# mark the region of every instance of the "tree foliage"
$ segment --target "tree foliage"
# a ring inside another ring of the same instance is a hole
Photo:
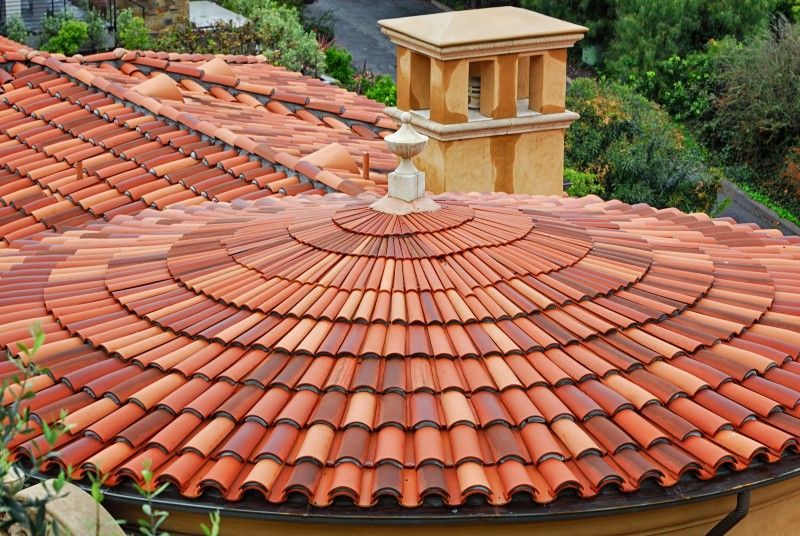
[[[352,55],[344,48],[334,46],[330,46],[325,51],[325,73],[346,86],[352,82],[356,72],[352,65],[353,59]]]
[[[6,22],[5,35],[10,39],[18,43],[25,45],[29,35],[27,27],[23,19],[19,16],[10,16]]]
[[[73,55],[78,52],[82,44],[86,42],[89,35],[87,23],[76,19],[62,17],[54,35],[45,41],[42,47],[45,51],[65,54],[66,55]]]
[[[363,93],[367,97],[388,106],[395,106],[397,99],[397,88],[393,79],[388,75],[379,75],[373,79],[372,85],[366,88]]]
[[[612,73],[623,80],[633,73],[641,73],[653,69],[658,62],[674,56],[685,56],[692,51],[700,49],[711,39],[719,39],[729,35],[739,40],[765,28],[776,9],[778,0],[661,0],[657,1],[617,0],[613,34],[610,44],[607,66]]]
[[[668,115],[652,103],[629,88],[616,83],[600,82],[585,77],[573,81],[568,91],[567,106],[581,115],[581,120],[573,124],[567,131],[566,165],[580,172],[595,174],[606,195],[632,203],[646,203],[659,207],[675,206],[686,211],[712,211],[716,202],[716,193],[719,187],[719,178],[706,164],[703,156],[698,149],[687,143],[683,133],[673,125]]]
[[[86,44],[90,52],[97,52],[108,48],[108,36],[106,28],[107,24],[105,19],[99,11],[89,7],[85,12],[86,16],[85,20],[87,27],[87,35]]]
[[[251,20],[258,35],[257,42],[260,51],[271,63],[308,74],[316,74],[324,68],[325,57],[313,31],[308,31],[303,27],[298,10],[294,6],[282,4],[273,0],[223,0],[221,3],[224,7],[241,14]]]
[[[156,48],[160,50],[183,53],[224,54],[256,54],[260,51],[258,43],[258,33],[251,22],[240,27],[234,26],[230,21],[218,22],[210,28],[199,28],[193,23],[187,19],[180,19],[165,33],[156,41]]]
[[[678,121],[688,121],[702,130],[706,128],[714,114],[722,83],[719,75],[722,58],[735,54],[741,49],[741,45],[731,37],[719,41],[711,40],[702,50],[694,51],[683,57],[675,55],[656,63],[653,69],[642,73],[629,75],[628,82],[635,89],[650,99],[659,103]]]
[[[768,167],[771,162],[780,161],[790,148],[800,143],[800,24],[791,24],[781,20],[773,28],[720,57],[720,73],[721,91],[713,124],[721,142],[730,148],[733,157],[738,160]]]
[[[117,39],[120,45],[129,50],[147,50],[152,48],[153,43],[144,21],[141,17],[135,16],[130,8],[119,11],[117,18]]]
[[[612,33],[615,17],[615,0],[521,0],[521,6],[556,18],[586,26],[589,30],[586,36],[587,42],[603,45],[607,45]]]

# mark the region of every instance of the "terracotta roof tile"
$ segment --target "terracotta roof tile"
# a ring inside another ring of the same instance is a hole
[[[0,98],[1,163],[9,174],[3,185],[2,203],[16,211],[0,230],[6,243],[39,233],[43,227],[60,230],[76,226],[93,219],[134,213],[147,205],[160,208],[205,199],[225,201],[241,198],[255,199],[274,194],[295,195],[338,190],[358,194],[375,182],[357,183],[348,177],[363,174],[357,167],[341,174],[335,169],[320,169],[298,159],[336,143],[360,163],[363,151],[370,151],[373,170],[388,170],[394,167],[394,158],[379,139],[370,146],[363,136],[380,115],[381,106],[329,85],[270,66],[260,58],[232,56],[212,61],[227,62],[238,78],[248,81],[238,88],[219,77],[204,80],[198,67],[213,58],[197,55],[169,55],[138,53],[123,63],[115,52],[65,60],[39,51],[14,52],[21,46],[4,38],[0,43],[2,61],[11,74]],[[179,78],[177,89],[183,101],[146,97],[132,88],[152,75],[167,77],[163,72]],[[195,163],[224,173],[218,179],[190,187],[170,177],[180,170],[192,168]],[[269,112],[275,87],[285,87],[286,116]],[[121,186],[118,176],[139,166],[144,173],[135,186]],[[359,128],[331,129],[324,121],[326,114],[339,115]],[[85,178],[78,178],[74,169],[79,161],[84,165]],[[270,151],[258,151],[259,144],[269,144]],[[385,181],[383,175],[372,170],[369,175]],[[258,182],[255,178],[272,176],[271,180]],[[314,102],[308,109],[298,105]]]
[[[51,422],[66,408],[74,428],[55,453],[54,463],[73,466],[74,477],[93,469],[140,480],[143,460],[151,459],[159,481],[172,482],[189,498],[212,488],[234,501],[246,490],[259,490],[268,501],[281,502],[294,492],[323,507],[341,495],[366,508],[387,494],[410,508],[433,495],[454,506],[477,494],[492,504],[505,504],[515,493],[528,493],[536,502],[549,502],[572,489],[588,499],[608,487],[634,492],[647,478],[672,486],[687,472],[710,479],[723,464],[742,471],[757,456],[775,460],[798,443],[800,422],[793,414],[800,400],[800,340],[796,337],[799,241],[747,226],[590,198],[578,199],[494,195],[440,196],[440,212],[391,218],[366,208],[365,201],[337,195],[138,210],[64,234],[45,233],[0,251],[0,286],[8,297],[24,286],[25,312],[4,308],[0,341],[10,349],[37,318],[48,335],[40,357],[50,371],[32,384],[39,394],[29,405],[35,420]],[[225,196],[232,173],[200,162],[164,174],[168,187],[206,188],[211,196]],[[6,184],[28,181],[2,194],[13,216],[16,205],[38,207],[48,196],[35,180],[7,172]],[[108,189],[146,198],[156,192],[134,164],[110,177]],[[240,173],[258,189],[286,180],[284,173],[250,166]],[[48,447],[35,433],[11,446],[19,454]],[[105,183],[100,178],[68,194],[61,202],[83,202],[79,193]],[[86,170],[118,165],[105,159],[87,162]],[[25,142],[6,136],[8,147]],[[0,364],[0,377],[14,372]]]
[[[209,56],[121,50],[73,59],[32,51],[0,37],[0,237],[0,345],[13,353],[36,321],[47,335],[36,360],[48,371],[31,381],[33,429],[8,446],[17,457],[54,449],[49,465],[70,466],[76,479],[86,471],[108,472],[112,486],[123,476],[140,482],[146,460],[160,482],[172,482],[189,499],[211,490],[232,501],[253,489],[274,503],[298,493],[319,507],[344,498],[366,508],[389,496],[407,508],[435,499],[453,507],[476,499],[500,506],[519,493],[545,504],[567,493],[591,499],[606,487],[632,493],[648,479],[670,487],[688,473],[709,479],[722,468],[744,470],[755,460],[775,461],[798,445],[800,392],[800,240],[749,225],[614,201],[479,194],[439,196],[440,212],[394,217],[367,208],[396,162],[381,139],[393,125],[376,102],[267,64],[262,56]],[[41,423],[56,421],[64,409],[73,428],[51,448],[41,434]],[[171,91],[147,96],[134,88],[161,80]],[[0,363],[0,380],[9,380],[16,370]],[[371,170],[360,170],[362,152],[370,152]]]

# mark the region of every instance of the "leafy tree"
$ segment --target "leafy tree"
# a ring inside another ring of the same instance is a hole
[[[529,9],[557,18],[585,26],[590,29],[586,37],[587,42],[603,45],[607,45],[612,35],[613,25],[615,18],[615,0],[521,0],[522,7]]]
[[[259,52],[258,33],[251,22],[238,28],[229,22],[217,22],[212,28],[199,28],[187,19],[180,19],[156,42],[156,49],[183,53],[232,54],[255,54]]]
[[[289,69],[315,75],[325,67],[325,56],[320,47],[314,32],[305,30],[301,22],[298,10],[292,6],[282,4],[273,0],[224,0],[221,5],[243,15],[252,21],[258,34],[258,43],[261,54],[265,55],[270,62]]]
[[[28,38],[29,33],[26,25],[23,19],[18,16],[11,16],[6,22],[5,35],[10,39],[16,42],[25,45]]]
[[[731,149],[731,155],[737,160],[767,167],[781,160],[788,149],[800,142],[800,56],[800,24],[790,24],[784,20],[777,23],[771,31],[766,31],[720,58],[721,70],[719,75],[722,88],[713,125],[723,143]]]
[[[565,181],[569,182],[568,195],[576,197],[583,197],[591,194],[602,196],[605,192],[602,184],[595,173],[581,172],[571,168],[565,168],[564,173],[564,177]]]
[[[653,69],[644,73],[630,74],[628,81],[635,89],[650,99],[662,104],[673,117],[680,121],[689,121],[697,128],[705,130],[715,112],[715,107],[721,91],[721,82],[719,76],[721,58],[739,50],[740,46],[734,38],[725,38],[719,41],[715,40],[710,41],[703,50],[691,52],[684,57],[675,55],[656,63]]]
[[[627,79],[630,74],[643,73],[653,69],[658,62],[676,55],[682,57],[695,50],[702,48],[709,40],[730,36],[738,39],[756,33],[766,27],[779,0],[660,0],[656,1],[626,0],[617,0],[616,19],[613,26],[614,35],[610,43],[610,58],[607,65],[611,73],[622,79]]]
[[[371,87],[367,88],[364,92],[365,96],[371,99],[382,103],[388,106],[392,106],[396,105],[397,95],[397,87],[390,75],[381,75],[376,77]]]
[[[581,172],[595,174],[606,195],[632,203],[646,203],[659,207],[675,206],[686,211],[713,211],[720,179],[706,164],[703,154],[687,140],[681,131],[673,125],[669,116],[655,105],[629,88],[616,83],[600,82],[584,77],[573,81],[568,90],[567,107],[581,114],[581,119],[567,130],[566,166]]]
[[[325,50],[325,73],[339,81],[345,87],[350,87],[353,83],[353,79],[355,74],[355,70],[352,65],[353,57],[346,49],[340,47],[332,46]]]
[[[63,18],[56,33],[45,42],[42,48],[47,51],[51,52],[62,53],[66,55],[73,55],[77,53],[81,45],[88,39],[88,26],[86,22],[67,18]]]
[[[107,38],[106,21],[99,11],[89,8],[86,12],[86,21],[88,35],[87,40],[87,45],[92,52],[96,52],[107,48]]]
[[[119,11],[117,18],[117,39],[121,47],[131,50],[147,50],[152,48],[153,43],[144,21],[141,17],[135,16],[130,8]]]
[[[761,190],[768,191],[773,198],[800,213],[800,176],[796,152],[800,146],[800,43],[800,23],[791,24],[784,19],[775,23],[771,29],[726,52],[720,59],[720,95],[716,102],[715,114],[705,132],[708,142],[718,147],[730,162],[746,166],[751,169],[750,178]]]

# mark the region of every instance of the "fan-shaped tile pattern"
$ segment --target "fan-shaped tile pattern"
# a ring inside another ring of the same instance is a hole
[[[38,428],[68,410],[69,433],[55,446],[47,464],[108,474],[110,486],[124,479],[140,480],[145,463],[189,498],[213,489],[232,502],[249,492],[277,504],[296,494],[325,507],[340,498],[366,508],[388,499],[410,508],[432,499],[456,506],[475,496],[497,506],[520,494],[546,504],[565,492],[589,499],[607,487],[631,493],[649,479],[670,487],[687,473],[709,480],[723,467],[744,471],[755,459],[773,461],[796,449],[800,434],[800,240],[706,216],[598,200],[492,195],[443,195],[439,212],[395,217],[369,210],[370,199],[334,195],[150,209],[58,234],[46,232],[0,251],[0,342],[13,352],[31,323],[39,322],[47,338],[35,361],[47,371],[30,382],[37,395],[27,403],[38,429],[9,446],[17,457],[50,450]],[[0,378],[11,378],[11,364],[2,364]]]

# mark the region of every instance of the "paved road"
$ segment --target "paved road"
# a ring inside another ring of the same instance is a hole
[[[360,69],[366,60],[367,68],[378,74],[391,74],[394,78],[396,66],[394,45],[380,31],[376,21],[383,19],[434,13],[441,11],[430,2],[423,0],[316,0],[306,8],[309,15],[318,15],[326,11],[332,11],[335,22],[336,43],[348,49],[353,56],[355,65]]]

